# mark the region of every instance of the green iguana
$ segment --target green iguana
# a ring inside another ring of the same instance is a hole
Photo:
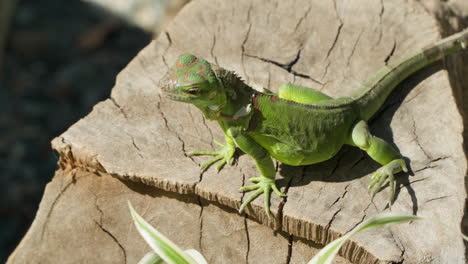
[[[201,110],[207,119],[216,120],[224,132],[226,144],[216,143],[222,147],[219,151],[192,151],[190,155],[213,155],[213,158],[201,166],[202,171],[218,161],[218,171],[227,163],[231,163],[237,147],[253,158],[260,173],[259,177],[249,178],[253,185],[242,187],[240,191],[256,191],[244,201],[239,210],[240,213],[250,202],[263,193],[265,210],[269,217],[270,211],[269,206],[270,194],[272,190],[279,196],[285,196],[275,185],[275,167],[271,157],[285,164],[296,166],[313,164],[327,160],[334,156],[344,144],[358,147],[367,152],[370,157],[382,165],[372,176],[368,187],[373,197],[388,179],[390,190],[389,200],[392,204],[394,196],[394,174],[402,171],[407,172],[407,166],[398,152],[385,141],[371,134],[367,122],[378,110],[396,85],[416,71],[450,54],[465,49],[468,45],[468,29],[440,41],[418,52],[383,67],[350,96],[335,99],[317,90],[291,84],[285,84],[279,87],[278,95],[269,92],[261,93],[248,86],[234,73],[193,55],[187,54],[179,57],[160,83],[164,96],[173,100],[192,104]]]

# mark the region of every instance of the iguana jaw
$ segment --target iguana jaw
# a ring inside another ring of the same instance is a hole
[[[163,96],[172,100],[189,103],[194,103],[202,98],[202,89],[197,85],[180,86],[177,80],[176,80],[171,76],[170,72],[160,80],[159,85]]]
[[[173,81],[168,82],[164,82],[164,80],[160,81],[160,85],[163,97],[173,100],[177,101],[190,103],[191,97],[195,97],[188,94],[184,94],[181,90],[181,89],[176,86]]]
[[[164,78],[160,83],[162,94],[165,98],[181,102],[190,103],[202,107],[208,107],[214,105],[225,105],[225,95],[221,96],[219,94],[224,92],[220,89],[216,89],[214,85],[210,85],[214,87],[212,87],[207,89],[202,87],[205,86],[202,84],[190,86],[177,86],[173,80],[165,81],[164,82]]]
[[[189,102],[190,100],[190,98],[181,96],[177,94],[167,92],[163,92],[163,96],[166,98],[177,101],[182,102]]]

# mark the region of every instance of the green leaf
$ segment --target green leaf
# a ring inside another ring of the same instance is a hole
[[[199,264],[204,263],[195,261],[191,256],[183,251],[175,244],[158,231],[148,223],[135,211],[130,202],[128,202],[131,214],[138,231],[149,245],[155,252],[159,256],[167,263],[172,264]]]
[[[208,264],[206,260],[201,254],[201,253],[194,249],[189,249],[184,252],[186,253],[192,257],[197,263],[202,264]]]
[[[165,263],[161,257],[154,252],[149,252],[137,263],[140,264],[163,264]]]
[[[382,213],[368,219],[357,226],[354,229],[344,236],[333,241],[327,245],[315,255],[313,259],[308,264],[331,264],[334,258],[343,244],[348,239],[353,235],[366,229],[380,226],[391,223],[398,223],[416,220],[422,219],[420,217],[409,215],[401,215],[393,213]]]

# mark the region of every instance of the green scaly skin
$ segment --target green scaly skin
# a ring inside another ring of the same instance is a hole
[[[393,203],[394,193],[394,175],[402,171],[407,172],[407,167],[400,154],[386,142],[370,133],[367,122],[378,110],[396,85],[416,71],[452,53],[458,52],[468,46],[468,29],[442,40],[414,54],[383,67],[351,96],[334,99],[316,90],[290,84],[282,85],[279,89],[279,94],[261,93],[251,88],[232,72],[223,69],[202,59],[189,54],[181,55],[169,71],[161,80],[162,91],[165,97],[178,101],[192,104],[201,110],[206,118],[217,121],[225,135],[226,144],[219,144],[222,149],[215,151],[193,151],[191,155],[213,155],[213,158],[201,166],[202,171],[218,161],[218,170],[227,163],[231,163],[237,146],[255,160],[260,176],[249,179],[255,184],[241,188],[240,191],[256,191],[240,206],[240,212],[253,200],[263,193],[266,213],[270,215],[270,194],[272,190],[279,196],[285,196],[275,185],[275,168],[272,157],[286,164],[296,166],[313,164],[330,159],[346,144],[358,147],[367,152],[369,156],[382,165],[372,176],[369,188],[373,198],[387,180],[390,188],[389,201]]]

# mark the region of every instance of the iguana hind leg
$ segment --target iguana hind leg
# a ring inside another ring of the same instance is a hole
[[[358,147],[367,152],[368,155],[383,166],[373,173],[371,181],[368,188],[372,195],[372,197],[379,191],[386,180],[388,179],[390,190],[390,194],[389,198],[391,204],[393,201],[395,191],[394,182],[394,174],[402,171],[407,172],[406,164],[399,154],[392,146],[382,139],[372,135],[366,122],[361,120],[353,127],[350,138],[351,142],[350,144]]]
[[[280,86],[278,96],[281,98],[300,103],[306,104],[324,100],[329,100],[333,98],[321,92],[314,89],[296,85],[289,83],[287,83]]]

